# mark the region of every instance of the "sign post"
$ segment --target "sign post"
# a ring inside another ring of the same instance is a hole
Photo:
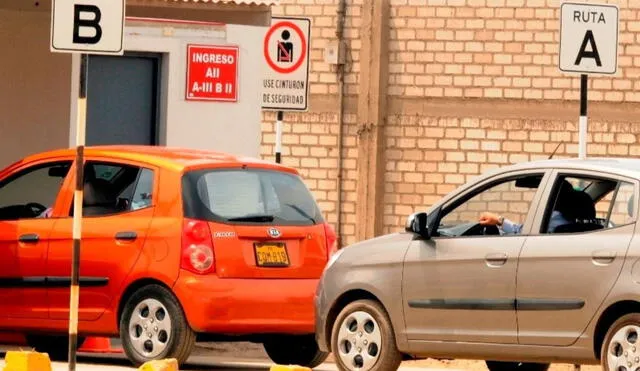
[[[69,371],[75,371],[76,364],[79,293],[79,281],[80,255],[82,232],[82,211],[84,180],[84,155],[87,101],[88,58],[89,54],[122,55],[124,51],[123,44],[124,36],[125,0],[53,0],[51,18],[51,38],[50,48],[52,52],[80,54],[79,91],[77,103],[76,140],[76,182],[74,195],[72,260],[70,294],[69,335]]]
[[[283,111],[277,111],[276,130],[275,156],[275,159],[276,163],[281,163],[282,138],[282,127],[283,115]]]
[[[587,127],[588,79],[588,74],[603,74],[614,75],[617,71],[619,22],[619,10],[616,5],[604,4],[594,4],[565,2],[561,4],[560,27],[559,69],[563,72],[580,74],[580,108],[579,131],[579,158],[586,158]]]
[[[277,110],[276,131],[276,143],[275,150],[276,162],[280,163],[281,159],[283,111],[304,111],[308,110],[310,37],[311,23],[309,18],[272,17],[272,23],[265,36],[263,44],[264,67],[265,67],[263,82],[262,103],[262,110]]]

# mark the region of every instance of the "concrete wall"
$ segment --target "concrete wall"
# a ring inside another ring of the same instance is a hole
[[[344,122],[341,222],[343,245],[358,241],[356,228],[376,221],[359,218],[358,185],[367,179],[359,179],[359,173],[368,161],[360,156],[371,127],[381,127],[384,169],[383,180],[375,185],[382,194],[383,208],[375,217],[384,219],[378,234],[400,230],[411,211],[423,210],[452,189],[491,168],[524,161],[546,158],[562,142],[555,157],[577,157],[579,79],[559,73],[557,66],[559,31],[559,1],[527,0],[463,0],[457,1],[360,0],[347,2],[345,35],[347,46],[345,117]],[[337,215],[337,91],[335,68],[323,62],[323,51],[326,44],[336,39],[338,0],[311,3],[303,0],[283,0],[273,15],[312,17],[311,92],[309,113],[285,113],[283,162],[301,169],[329,220],[335,224]],[[620,9],[619,72],[615,77],[592,77],[589,82],[589,156],[640,156],[640,96],[638,92],[640,71],[640,4],[632,1],[613,1]],[[367,94],[365,64],[368,35],[373,31],[370,22],[363,21],[365,15],[373,13],[368,5],[385,3],[388,10],[381,24],[387,37],[383,48],[390,51],[367,62],[384,64],[388,72],[382,78],[388,85],[379,98],[383,104],[384,120],[370,122],[359,113],[359,100]],[[274,113],[264,112],[262,154],[264,158],[273,159]]]
[[[255,45],[261,45],[263,35],[266,31],[266,27],[223,25],[191,25],[167,23],[128,21],[125,39],[125,50],[130,51],[161,53],[163,56],[162,67],[160,127],[160,140],[163,145],[222,151],[234,154],[260,157],[260,64],[261,49]],[[185,100],[187,46],[191,43],[213,45],[239,45],[238,70],[238,102],[202,102]],[[72,127],[70,138],[71,145],[75,140],[75,132]],[[79,65],[79,58],[75,58],[73,63],[75,72]],[[75,107],[72,103],[72,116],[75,117]],[[72,88],[77,92],[77,82]]]
[[[0,44],[2,48],[0,62],[0,168],[5,166],[27,155],[37,152],[67,146],[69,133],[69,108],[71,96],[69,92],[71,79],[71,59],[70,55],[50,53],[49,49],[50,13],[0,10]]]

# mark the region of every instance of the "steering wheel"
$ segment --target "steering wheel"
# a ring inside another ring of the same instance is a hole
[[[30,202],[25,205],[25,209],[26,208],[33,212],[35,216],[37,216],[44,212],[46,209],[47,211],[47,207],[41,204],[34,202]]]
[[[462,236],[468,236],[491,235],[498,235],[500,234],[499,230],[497,226],[484,226],[479,223],[475,223],[465,231],[462,234]]]
[[[499,235],[500,233],[500,232],[497,226],[493,225],[495,226],[481,226],[483,229],[483,235]]]

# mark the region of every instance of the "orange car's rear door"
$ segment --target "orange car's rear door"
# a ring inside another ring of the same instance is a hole
[[[186,217],[208,221],[213,239],[216,274],[222,278],[277,278],[302,279],[319,278],[328,259],[327,228],[316,202],[299,176],[290,172],[242,167],[244,168],[200,170],[187,173],[183,191]]]
[[[95,320],[110,306],[119,293],[128,275],[140,256],[153,215],[155,177],[157,173],[154,169],[140,167],[134,164],[109,161],[90,161],[86,162],[85,179],[92,176],[102,188],[85,183],[85,201],[83,209],[82,238],[80,261],[79,282],[81,290],[79,305],[79,320]],[[67,215],[59,221],[51,235],[51,240],[47,264],[47,273],[52,281],[48,297],[51,318],[66,320],[69,316],[69,290],[71,271],[72,233],[72,200],[69,201]],[[107,193],[106,198],[95,194],[91,192],[100,192]]]

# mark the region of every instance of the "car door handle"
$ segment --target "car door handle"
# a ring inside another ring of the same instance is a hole
[[[118,232],[115,237],[117,239],[115,240],[132,241],[137,239],[137,234],[136,232],[128,231],[124,231],[122,232]]]
[[[592,259],[595,264],[608,264],[612,263],[615,259],[617,255],[615,251],[595,251],[592,256]]]
[[[19,237],[19,242],[24,243],[37,243],[39,240],[39,235],[37,234],[24,234]]]
[[[490,254],[486,254],[485,258],[487,265],[495,267],[496,266],[501,266],[505,264],[507,262],[508,258],[507,254],[503,253],[494,253]]]

